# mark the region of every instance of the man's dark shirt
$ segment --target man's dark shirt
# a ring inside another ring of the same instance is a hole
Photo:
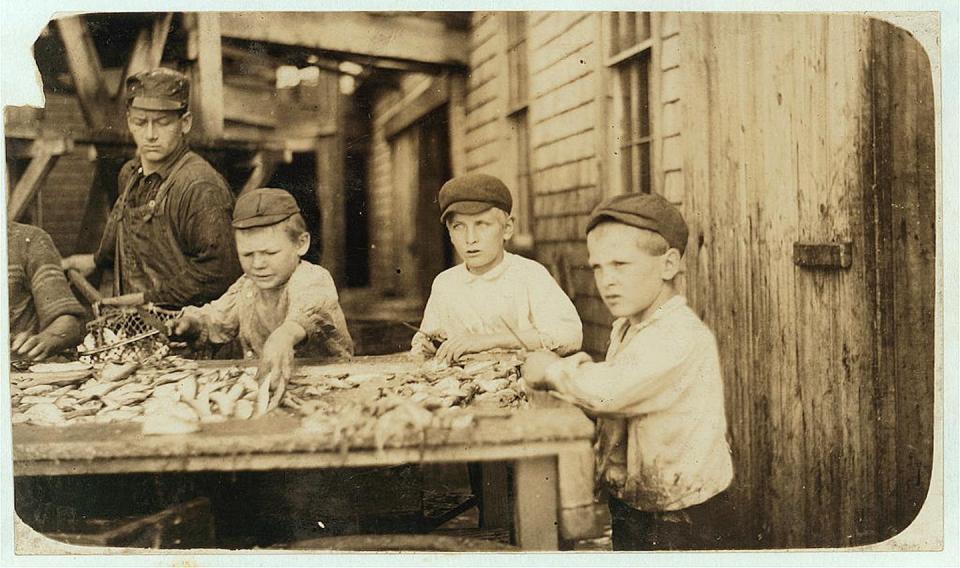
[[[124,189],[131,184],[123,212],[113,211],[109,218],[95,260],[99,267],[115,266],[118,224],[125,223],[124,258],[118,294],[143,292],[145,301],[174,306],[201,305],[222,295],[241,273],[235,247],[231,221],[234,198],[225,181],[207,162],[194,153],[180,169],[175,169],[176,162],[190,151],[185,143],[156,171],[145,177],[138,158],[124,164],[118,177],[121,198],[114,207],[120,206]],[[157,205],[157,214],[148,216],[133,212],[146,210],[157,197],[158,190],[169,177],[169,190]]]

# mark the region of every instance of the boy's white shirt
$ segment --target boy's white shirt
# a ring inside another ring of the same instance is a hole
[[[562,354],[574,353],[582,345],[582,325],[575,307],[547,270],[536,261],[506,252],[502,261],[488,272],[478,276],[470,272],[463,263],[443,271],[435,278],[420,327],[423,332],[448,338],[459,335],[506,333],[510,331],[500,318],[507,321],[514,331],[537,330],[541,344],[532,347],[547,349]],[[425,339],[423,333],[417,333],[412,342],[414,352]]]
[[[598,418],[598,473],[602,483],[616,496],[637,509],[648,511],[678,510],[704,502],[727,488],[733,479],[732,461],[728,444],[722,379],[718,352],[713,334],[688,306],[683,296],[674,296],[660,307],[648,320],[634,325],[624,318],[614,321],[606,361],[594,363],[582,353],[555,362],[546,369],[546,374],[560,393]]]

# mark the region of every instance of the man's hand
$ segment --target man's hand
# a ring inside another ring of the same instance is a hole
[[[89,277],[96,269],[96,266],[93,254],[76,254],[62,259],[61,264],[62,267],[65,271],[71,269],[75,270],[85,277]]]
[[[495,348],[497,346],[490,341],[491,336],[482,334],[467,334],[449,338],[436,350],[436,358],[443,360],[449,363],[457,361],[464,355],[468,353],[476,353]]]
[[[201,330],[201,324],[199,320],[193,317],[185,315],[181,315],[165,322],[168,337],[175,341],[179,341],[192,342],[200,336]]]
[[[32,334],[29,332],[22,332],[16,335],[11,343],[11,353],[22,359],[33,361],[42,361],[58,352],[64,342],[64,338],[54,333],[51,333],[46,330],[37,334]]]
[[[561,359],[558,355],[550,351],[540,350],[528,354],[522,368],[521,375],[526,384],[531,388],[537,390],[548,390],[552,387],[552,383],[547,377],[546,370],[548,366]]]

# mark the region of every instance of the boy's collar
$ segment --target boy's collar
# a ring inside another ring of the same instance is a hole
[[[495,280],[501,276],[508,267],[508,260],[514,256],[510,253],[505,251],[502,259],[498,264],[488,271],[482,274],[474,274],[467,269],[466,264],[463,264],[463,268],[466,275],[466,280],[468,284],[478,280],[482,279],[490,281]]]
[[[613,324],[615,328],[623,329],[636,325],[638,329],[642,329],[657,321],[669,313],[681,307],[686,305],[686,298],[680,294],[676,294],[665,302],[646,320],[636,324],[632,324],[629,319],[625,317],[619,318]]]

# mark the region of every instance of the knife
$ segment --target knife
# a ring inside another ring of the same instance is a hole
[[[430,340],[434,347],[438,350],[445,340],[434,334],[431,334],[414,325],[402,320],[396,320],[401,324],[413,330],[426,336]]]

